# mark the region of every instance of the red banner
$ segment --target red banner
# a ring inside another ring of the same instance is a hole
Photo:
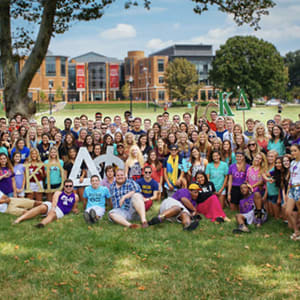
[[[110,89],[119,89],[119,65],[110,65]]]
[[[85,65],[83,64],[76,64],[76,90],[79,91],[84,91],[85,89]]]

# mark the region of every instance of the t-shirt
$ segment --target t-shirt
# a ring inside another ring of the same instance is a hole
[[[109,189],[111,184],[111,182],[110,184],[106,176],[100,183],[100,185],[108,188]],[[114,180],[115,182],[115,179]]]
[[[62,192],[58,198],[57,207],[60,208],[64,215],[68,214],[72,209],[75,203],[75,195],[76,194],[72,193],[69,195],[64,192]]]
[[[95,189],[91,186],[87,186],[84,191],[83,197],[87,199],[87,209],[94,206],[97,206],[105,208],[105,203],[106,199],[112,198],[111,197],[110,193],[107,187],[101,186],[100,186],[96,189]]]
[[[254,193],[253,193],[248,196],[248,197],[241,199],[239,205],[240,213],[242,214],[246,214],[253,210],[254,208]]]
[[[249,132],[248,130],[244,132],[244,136],[245,135],[250,138],[252,138],[254,134],[253,130],[252,132]]]
[[[247,171],[246,180],[246,181],[252,186],[257,183],[262,181],[263,179],[262,175],[260,173],[260,169],[256,170],[252,167],[249,167]],[[253,192],[256,192],[260,190],[260,188],[261,187],[257,186],[253,189]]]
[[[152,177],[150,182],[148,182],[143,178],[141,178],[137,180],[137,182],[140,186],[142,191],[142,193],[145,198],[149,198],[153,196],[154,191],[158,191],[158,184],[154,179],[153,181]]]
[[[269,140],[267,149],[270,151],[271,150],[275,150],[278,154],[279,156],[283,156],[286,152],[284,142],[283,140],[278,140],[276,144],[274,141],[270,140]]]
[[[172,198],[181,202],[181,200],[183,197],[188,199],[193,205],[195,208],[196,206],[196,201],[192,200],[191,194],[190,193],[188,189],[180,189],[176,191],[172,196]]]
[[[4,178],[1,180],[0,181],[0,190],[3,194],[7,195],[11,193],[13,193],[12,179],[15,175],[16,174],[12,173],[10,169],[6,167],[2,168],[0,168],[0,176],[2,176],[7,173],[9,174],[9,176],[8,178]]]
[[[43,180],[43,176],[45,171],[43,170],[45,170],[44,165],[43,167],[39,169],[39,170],[35,175],[39,181],[42,181]],[[34,165],[35,166],[31,165],[29,167],[29,175],[31,175],[38,167]],[[30,179],[30,182],[36,182],[34,178],[32,176]]]
[[[50,145],[50,143],[46,149],[45,150],[42,143],[40,143],[37,148],[39,150],[40,156],[40,157],[42,161],[43,162],[48,159],[49,155]]]
[[[30,153],[30,149],[25,146],[24,146],[22,150],[18,150],[18,151],[21,155],[21,163],[25,163],[24,162],[29,155]],[[11,159],[13,156],[14,152],[16,152],[16,148],[14,147],[11,151]]]
[[[199,186],[199,195],[198,193],[197,203],[201,203],[203,202],[213,195],[216,191],[215,187],[213,183],[209,181],[208,183],[204,185],[199,185],[201,184],[197,183]]]
[[[291,162],[290,171],[290,184],[293,185],[300,185],[300,161],[295,161],[295,160]]]
[[[223,137],[225,132],[227,132],[227,130],[223,130],[225,131],[216,131],[216,133],[217,137],[219,137],[223,142]]]
[[[61,172],[60,168],[57,166],[51,166],[50,169],[50,184],[52,185],[61,184],[62,179]],[[60,165],[63,167],[64,164],[62,160],[59,160]],[[46,164],[50,162],[47,159],[44,163]],[[45,170],[47,170],[47,167],[45,167]]]
[[[23,164],[18,164],[14,166],[14,170],[15,176],[16,187],[17,189],[21,189],[22,188],[25,171],[25,168]]]
[[[269,196],[277,196],[279,193],[279,189],[276,185],[276,182],[271,183],[267,181],[267,185],[268,193]],[[269,170],[270,175],[273,177],[275,173],[274,168],[273,168]]]
[[[246,177],[248,168],[251,167],[247,164],[246,163],[245,172],[239,172],[236,164],[232,164],[229,168],[229,170],[228,174],[231,175],[232,175],[232,186],[239,186],[246,181]]]
[[[1,146],[0,149],[0,154],[3,153],[7,155],[8,157],[8,151],[6,147],[5,146]]]
[[[205,173],[210,176],[210,181],[214,183],[216,191],[219,191],[222,187],[224,183],[225,177],[227,174],[228,176],[228,170],[229,170],[228,166],[225,162],[221,161],[217,169],[216,167],[215,169],[214,162],[209,163],[206,168],[206,172]]]

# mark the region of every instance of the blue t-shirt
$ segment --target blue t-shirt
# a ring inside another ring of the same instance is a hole
[[[91,186],[89,186],[85,188],[84,192],[83,197],[87,199],[87,209],[94,206],[97,206],[105,208],[105,203],[106,199],[112,198],[108,189],[108,188],[103,186],[99,186],[97,189],[95,189]]]
[[[25,146],[24,146],[22,150],[19,150],[17,151],[21,153],[21,163],[25,163],[24,162],[29,155],[30,153],[30,149]],[[14,152],[16,152],[16,148],[14,147],[11,151],[11,159],[13,156]]]
[[[284,146],[284,141],[279,139],[277,143],[273,142],[275,141],[269,140],[267,148],[270,152],[270,150],[274,150],[279,154],[277,155],[282,156],[286,153],[285,144]]]
[[[145,198],[149,198],[153,196],[153,192],[158,190],[159,187],[157,182],[153,179],[152,178],[150,182],[145,181],[145,179],[143,178],[141,178],[137,180],[137,182],[140,186],[142,191],[142,193]]]
[[[218,191],[222,188],[225,178],[226,174],[227,176],[228,174],[229,169],[227,163],[221,161],[219,166],[217,167],[219,168],[215,168],[214,163],[215,162],[212,162],[207,165],[205,173],[208,175],[209,175],[209,180],[214,183],[214,184],[216,191]]]
[[[279,193],[279,189],[276,185],[275,181],[272,183],[271,183],[267,181],[267,185],[268,195],[271,196],[277,196]],[[273,168],[269,170],[269,174],[273,177],[275,173],[275,171],[274,166]]]
[[[50,184],[53,185],[61,184],[62,179],[61,174],[60,168],[57,166],[51,166],[50,169]],[[63,166],[64,164],[62,160],[58,160],[63,169]],[[50,161],[46,160],[43,162],[46,164]],[[47,170],[47,168],[45,165],[45,170]]]

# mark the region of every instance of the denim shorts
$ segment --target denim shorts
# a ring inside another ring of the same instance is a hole
[[[278,196],[279,195],[267,195],[267,201],[271,202],[273,204],[277,204]]]
[[[288,194],[288,197],[292,199],[296,202],[299,201],[300,197],[300,186],[296,186],[298,187],[291,187]]]

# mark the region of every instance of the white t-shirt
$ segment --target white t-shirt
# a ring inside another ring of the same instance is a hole
[[[5,213],[7,209],[8,205],[7,203],[2,203],[4,204],[0,204],[0,213]],[[4,194],[0,191],[0,200]]]
[[[290,175],[291,173],[290,180],[290,184],[293,185],[300,185],[300,161],[293,161],[291,162],[290,171]]]

